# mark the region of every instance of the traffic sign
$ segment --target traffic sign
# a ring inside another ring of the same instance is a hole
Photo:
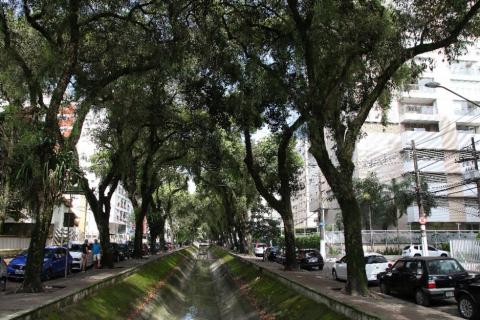
[[[418,220],[421,225],[425,225],[427,222],[427,221],[426,217],[420,217],[419,220]]]

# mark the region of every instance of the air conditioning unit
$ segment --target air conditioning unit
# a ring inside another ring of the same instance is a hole
[[[464,173],[464,179],[467,181],[475,181],[479,179],[480,179],[480,172],[477,170],[469,170]]]

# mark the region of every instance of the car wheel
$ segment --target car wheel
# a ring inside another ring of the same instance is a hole
[[[335,269],[333,269],[332,272],[332,277],[333,279],[338,281],[340,279],[338,277]]]
[[[414,257],[420,257],[422,255],[420,254],[416,253],[418,254],[414,254]]]
[[[477,307],[474,302],[470,297],[466,295],[463,295],[459,297],[458,302],[458,310],[460,314],[463,318],[470,319],[476,319],[478,314]]]
[[[380,281],[380,290],[383,294],[390,295],[391,293],[390,289],[386,283],[382,281],[381,283]]]
[[[415,302],[419,305],[426,306],[426,307],[430,305],[430,298],[424,293],[422,289],[417,289],[417,291],[415,293]]]
[[[324,266],[323,265],[319,265],[318,268],[319,271],[322,271]]]
[[[440,257],[447,257],[448,255],[444,253],[440,255],[442,256]]]

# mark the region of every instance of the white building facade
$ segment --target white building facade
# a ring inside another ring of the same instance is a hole
[[[430,53],[418,58],[419,62],[432,61],[432,68],[427,68],[415,84],[411,84],[406,91],[397,93],[388,113],[388,126],[381,124],[381,114],[377,109],[371,112],[363,128],[365,134],[357,143],[354,159],[356,166],[355,177],[364,178],[371,172],[375,172],[381,182],[390,183],[391,179],[401,179],[413,173],[412,139],[417,150],[419,171],[422,178],[428,183],[429,191],[435,193],[437,207],[432,209],[427,222],[436,224],[436,228],[478,230],[480,223],[476,184],[470,178],[474,176],[474,161],[465,161],[473,158],[472,137],[477,150],[480,150],[480,108],[443,88],[428,88],[425,84],[434,81],[476,103],[480,102],[480,46],[473,46],[467,53],[451,63],[439,52]],[[308,158],[309,177],[309,191],[310,212],[315,210],[315,201],[325,208],[339,207],[335,202],[330,201],[331,191],[321,174],[316,174],[311,164],[317,164],[310,154],[307,158],[304,151],[298,148],[304,159]],[[300,221],[306,217],[304,212],[307,195],[305,189],[296,195],[292,202],[295,215],[296,227],[301,229]],[[399,227],[405,229],[418,223],[419,216],[417,205],[412,205],[408,210],[408,214],[401,219]],[[337,219],[330,214],[327,218],[327,225]],[[310,192],[320,190],[319,194]]]

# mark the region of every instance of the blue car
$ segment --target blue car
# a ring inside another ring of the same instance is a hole
[[[64,275],[65,271],[65,265],[67,267],[68,272],[70,272],[73,259],[66,249],[66,248],[55,246],[51,246],[44,249],[44,260],[41,277],[44,280],[49,280],[56,276]],[[24,251],[11,260],[7,267],[8,279],[23,279],[27,260],[27,251]]]

